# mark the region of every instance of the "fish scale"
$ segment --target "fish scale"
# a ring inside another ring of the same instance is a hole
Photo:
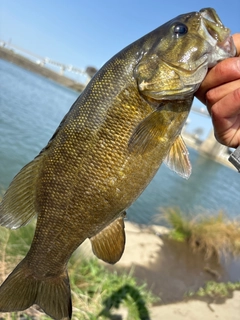
[[[99,70],[73,105],[46,146],[35,159],[24,167],[12,181],[0,205],[0,224],[9,228],[17,228],[28,223],[33,217],[37,215],[37,225],[30,249],[26,256],[8,277],[0,287],[0,312],[7,312],[24,310],[34,304],[38,304],[46,313],[55,319],[70,319],[72,312],[70,287],[67,270],[67,263],[72,254],[85,239],[89,238],[95,255],[106,262],[114,264],[121,258],[125,244],[124,219],[127,209],[145,189],[157,171],[163,161],[173,170],[186,179],[191,175],[191,169],[187,149],[180,134],[191,108],[194,93],[198,88],[206,75],[207,69],[221,60],[235,55],[235,48],[229,30],[223,26],[214,9],[204,9],[198,12],[180,15],[131,44],[113,57]]]

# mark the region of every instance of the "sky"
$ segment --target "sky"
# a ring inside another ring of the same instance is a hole
[[[123,0],[119,1],[109,0],[43,0],[0,0],[0,40],[11,43],[39,56],[48,57],[56,61],[84,69],[88,66],[93,66],[99,69],[106,61],[123,48],[140,37],[180,14],[199,10],[205,7],[214,7],[224,24],[231,29],[232,33],[240,32],[240,0],[207,0],[196,1],[190,0],[173,0],[169,1],[153,0]]]

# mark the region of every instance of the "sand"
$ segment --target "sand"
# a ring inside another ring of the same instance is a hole
[[[182,320],[180,319],[189,320],[240,320],[240,291],[235,291],[232,298],[227,300],[222,304],[214,304],[216,303],[208,304],[205,302],[195,300],[187,302],[183,302],[155,307],[151,309],[151,319],[154,320],[166,319],[173,320]]]
[[[184,300],[184,293],[197,290],[207,281],[213,280],[223,282],[240,280],[240,266],[239,262],[226,261],[220,264],[214,258],[210,261],[206,262],[203,255],[192,253],[187,244],[165,241],[163,235],[169,232],[168,228],[155,226],[142,227],[126,221],[126,245],[124,253],[120,261],[114,266],[105,265],[110,269],[116,269],[133,270],[134,276],[146,282],[153,293],[161,298],[161,304],[153,307],[149,312],[149,316],[151,320],[165,319],[174,320],[179,320],[183,319],[188,320],[240,320],[240,291],[235,291],[231,298],[227,298],[217,301],[206,301],[192,300],[188,301]],[[120,314],[123,320],[127,318],[127,310],[116,310],[115,316]],[[81,250],[90,253],[89,244],[85,244]],[[231,276],[228,274],[231,269]]]

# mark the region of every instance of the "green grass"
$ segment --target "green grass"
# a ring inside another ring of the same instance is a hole
[[[111,319],[111,309],[117,309],[121,306],[128,310],[128,319],[148,319],[149,317],[148,307],[157,300],[146,288],[145,283],[139,286],[136,280],[131,274],[112,272],[107,271],[105,267],[95,260],[85,261],[79,261],[82,260],[74,255],[70,261],[69,268],[70,279],[73,293],[73,305],[78,306],[78,311],[75,307],[75,315],[77,315],[77,319]]]
[[[204,285],[206,286],[202,287],[195,292],[191,292],[186,295],[189,297],[209,298],[213,300],[230,297],[233,291],[236,290],[240,290],[240,282],[233,283],[231,282],[224,283],[222,282],[209,281]]]
[[[77,253],[71,257],[68,266],[69,276],[72,290],[73,308],[73,319],[80,320],[114,319],[113,312],[117,313],[116,309],[121,308],[126,308],[128,315],[128,319],[150,319],[148,309],[157,299],[147,289],[145,284],[139,285],[137,281],[132,275],[132,273],[109,272],[97,259],[86,260]],[[0,282],[4,281],[7,275],[26,254],[32,241],[35,225],[36,224],[32,223],[30,225],[21,228],[15,231],[10,231],[4,228],[0,228]],[[0,318],[9,319],[19,319],[20,312],[10,314],[1,314]],[[51,319],[39,312],[35,312],[35,319]],[[26,319],[32,319],[30,308],[25,315]]]
[[[194,252],[199,251],[204,252],[206,259],[216,256],[219,259],[221,255],[229,255],[240,256],[240,224],[236,221],[231,221],[221,212],[215,215],[202,215],[192,218],[187,217],[182,214],[179,209],[170,208],[164,211],[164,217],[172,229],[168,236],[171,238],[178,241],[187,241]]]

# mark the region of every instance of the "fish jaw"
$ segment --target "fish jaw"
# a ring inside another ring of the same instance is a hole
[[[209,54],[208,63],[208,68],[210,68],[214,67],[217,63],[225,59],[230,57],[234,57],[236,54],[236,48],[234,44],[232,36],[228,35],[225,40],[221,42],[217,42],[215,52],[214,50],[210,56]]]
[[[236,54],[236,48],[233,41],[232,37],[230,34],[230,29],[224,26],[216,13],[214,9],[209,8],[200,10],[202,18],[201,28],[203,37],[204,35],[208,40],[213,49],[212,52],[208,57],[208,68],[212,68],[214,66],[220,61],[230,57],[234,57]]]

